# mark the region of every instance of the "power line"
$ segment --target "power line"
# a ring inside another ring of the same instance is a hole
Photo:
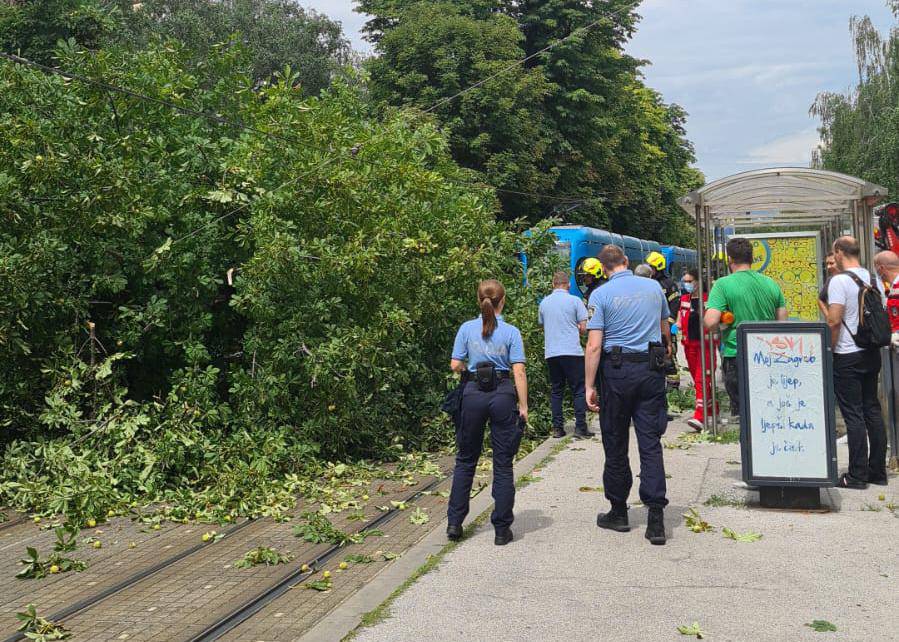
[[[585,33],[603,21],[611,18],[619,14],[625,9],[631,10],[634,7],[628,6],[623,6],[614,12],[601,16],[592,22],[571,32],[570,34],[523,58],[514,62],[495,73],[446,98],[441,99],[430,107],[424,110],[424,113],[429,113],[441,106],[458,98],[482,86],[488,82],[545,53],[553,49],[572,38],[581,33]]]
[[[140,100],[154,103],[194,117],[206,119],[216,123],[251,132],[264,137],[314,149],[324,153],[334,153],[333,149],[327,149],[296,138],[262,130],[232,119],[217,114],[188,107],[126,88],[107,81],[36,62],[14,54],[0,52],[0,57],[10,62],[33,68],[50,75],[55,75],[71,80],[98,87],[106,91],[120,94]],[[573,195],[556,195],[522,191],[497,187],[484,182],[453,181],[447,181],[457,185],[485,189],[492,189],[497,192],[560,202],[587,202],[599,200],[601,196],[613,194],[615,192],[594,192],[593,196]],[[374,166],[374,161],[362,157],[358,160]],[[357,145],[350,150],[353,158],[361,147]]]

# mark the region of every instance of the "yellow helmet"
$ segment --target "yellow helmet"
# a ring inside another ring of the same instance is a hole
[[[653,251],[648,254],[645,258],[645,262],[657,270],[662,271],[666,269],[667,262],[665,256],[659,252]]]
[[[591,275],[595,277],[603,277],[603,270],[601,262],[595,258],[586,258],[582,264],[581,269],[583,273]]]

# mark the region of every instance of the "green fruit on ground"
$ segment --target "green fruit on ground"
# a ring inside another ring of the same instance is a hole
[[[94,528],[96,525],[96,520],[92,518],[91,518],[86,521],[86,526],[89,528]]]
[[[346,570],[348,567],[348,563],[344,561],[345,562],[340,562],[339,567],[342,570]]]
[[[49,569],[49,573],[54,574],[55,574],[59,573],[60,569],[58,565],[51,565]]]
[[[95,540],[92,545],[94,549],[99,549],[102,547],[102,543],[98,540]]]

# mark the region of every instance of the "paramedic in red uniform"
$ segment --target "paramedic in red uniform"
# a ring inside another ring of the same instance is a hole
[[[698,271],[692,268],[687,270],[682,279],[682,287],[684,292],[681,297],[677,320],[677,325],[683,347],[696,392],[695,414],[686,422],[696,431],[701,431],[703,427],[704,399],[711,399],[711,378],[714,368],[712,361],[717,348],[709,339],[708,330],[704,331],[706,341],[705,350],[705,375],[701,372],[702,355],[699,334],[702,326],[699,316],[699,308]],[[706,290],[702,294],[704,303],[708,298],[708,294]]]
[[[891,251],[883,251],[874,256],[874,267],[878,277],[884,282],[885,290],[888,294],[887,301],[887,312],[890,319],[892,334],[892,344],[894,348],[899,348],[899,255]]]

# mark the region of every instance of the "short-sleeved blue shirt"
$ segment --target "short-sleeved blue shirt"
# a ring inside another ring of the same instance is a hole
[[[567,289],[557,289],[541,301],[538,316],[540,324],[544,326],[545,338],[545,358],[551,358],[559,356],[583,356],[584,352],[581,345],[578,324],[587,320],[587,310],[581,299],[568,293]]]
[[[603,351],[608,352],[615,347],[620,347],[623,352],[647,352],[649,342],[661,342],[661,332],[660,321],[669,317],[670,313],[664,293],[655,280],[636,276],[629,269],[613,274],[607,283],[591,295],[589,304],[593,311],[593,315],[587,325],[588,330],[602,330],[604,334],[603,343]]]
[[[523,341],[520,332],[516,327],[504,322],[501,314],[497,318],[497,326],[493,333],[487,338],[482,337],[482,321],[480,316],[464,323],[460,326],[455,339],[452,355],[452,359],[466,361],[469,372],[475,372],[477,364],[483,362],[492,362],[497,370],[504,371],[510,371],[513,363],[526,363]]]

